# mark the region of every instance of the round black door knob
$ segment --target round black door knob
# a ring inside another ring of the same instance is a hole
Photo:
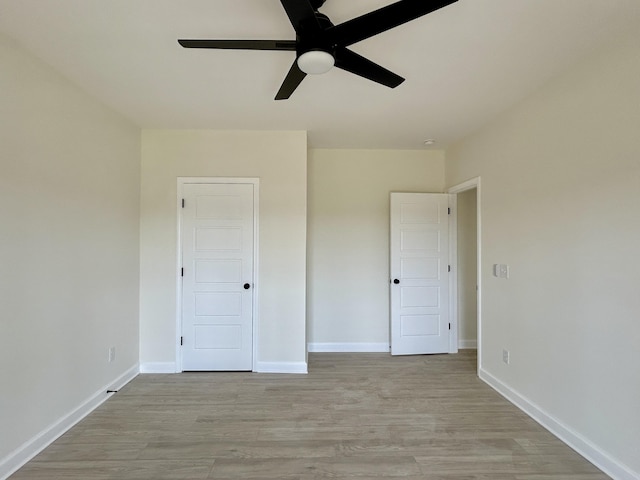
[[[394,279],[393,282],[395,284],[399,284],[400,282],[400,280],[398,279]]]
[[[244,289],[246,290],[250,288],[250,284],[249,283],[245,283],[244,285]]]

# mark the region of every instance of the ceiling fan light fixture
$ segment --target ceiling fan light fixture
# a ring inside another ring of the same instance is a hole
[[[322,74],[328,72],[335,64],[335,59],[330,53],[320,50],[311,50],[300,55],[297,60],[297,64],[301,71],[307,74]]]
[[[454,3],[459,0],[397,0],[393,3],[338,24],[334,25],[328,16],[318,11],[326,0],[279,0],[295,32],[295,40],[270,40],[246,39],[242,40],[208,39],[178,39],[179,44],[185,48],[223,49],[232,50],[259,50],[296,52],[296,57],[274,99],[284,100],[289,98],[308,74],[321,74],[329,71],[333,66],[350,73],[393,89],[404,82],[404,78],[394,73],[349,49],[350,46],[428,14]]]

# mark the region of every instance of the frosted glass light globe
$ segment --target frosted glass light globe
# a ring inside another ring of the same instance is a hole
[[[328,72],[335,64],[335,59],[330,53],[318,50],[313,50],[304,53],[298,57],[297,62],[301,71],[308,74],[320,74]]]

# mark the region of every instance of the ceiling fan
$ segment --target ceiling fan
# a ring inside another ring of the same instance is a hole
[[[293,51],[296,51],[296,58],[275,98],[277,100],[288,99],[307,75],[325,73],[334,66],[394,89],[402,83],[405,79],[348,49],[348,46],[420,17],[451,4],[459,0],[401,0],[338,25],[334,25],[327,16],[317,11],[327,0],[280,0],[283,7],[296,33],[296,40],[212,40],[178,39],[179,44],[186,48]]]

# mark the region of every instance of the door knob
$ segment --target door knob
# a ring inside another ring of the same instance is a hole
[[[400,282],[400,280],[398,279],[394,279],[393,282],[395,284],[399,284]]]
[[[244,287],[245,290],[248,290],[249,289],[251,285],[249,283],[245,283],[243,287]]]

